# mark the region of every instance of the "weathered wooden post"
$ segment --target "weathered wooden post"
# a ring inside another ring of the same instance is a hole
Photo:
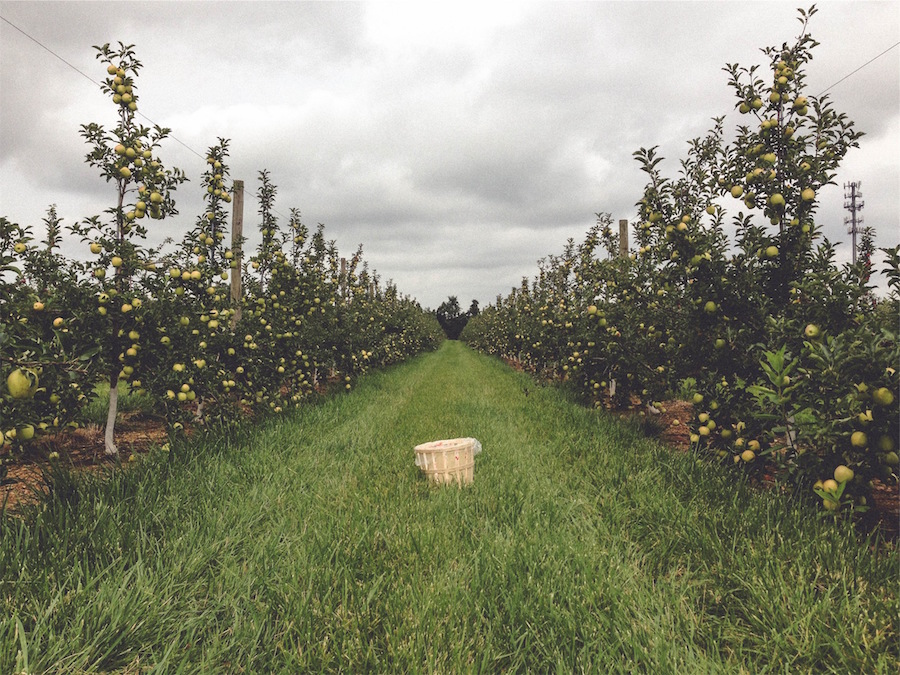
[[[628,219],[619,219],[619,256],[624,258],[628,256]],[[610,398],[614,398],[616,391],[616,380],[612,377],[609,382],[609,394]]]
[[[235,180],[233,190],[232,242],[232,249],[236,266],[232,271],[231,278],[231,305],[233,312],[231,319],[232,331],[241,318],[242,310],[242,242],[244,187],[244,180]]]
[[[345,302],[349,299],[349,285],[347,275],[347,259],[342,257],[340,260],[340,295]]]

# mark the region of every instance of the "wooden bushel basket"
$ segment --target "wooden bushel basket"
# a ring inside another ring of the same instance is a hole
[[[421,444],[415,447],[416,465],[429,477],[432,482],[439,484],[448,484],[455,483],[459,486],[471,484],[474,479],[474,456],[481,447],[474,438],[456,438],[458,439],[439,440]]]

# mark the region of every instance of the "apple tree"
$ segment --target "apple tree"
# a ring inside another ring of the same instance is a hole
[[[142,65],[135,56],[133,46],[120,43],[116,50],[106,44],[97,48],[97,58],[107,64],[107,76],[102,85],[103,92],[109,96],[117,111],[118,123],[110,132],[97,123],[82,125],[81,133],[91,149],[86,158],[89,165],[97,168],[104,179],[114,185],[115,203],[105,211],[107,219],[96,215],[73,227],[74,232],[90,243],[95,255],[93,270],[98,321],[96,365],[110,388],[110,401],[105,433],[105,452],[111,456],[118,453],[114,440],[120,374],[130,378],[141,346],[131,336],[140,331],[144,319],[142,306],[145,299],[137,282],[137,273],[152,264],[155,253],[141,245],[148,232],[143,223],[146,218],[157,220],[176,214],[173,192],[186,178],[179,169],[166,169],[158,157],[159,146],[170,130],[156,126],[148,129],[136,122],[137,101],[136,78]]]

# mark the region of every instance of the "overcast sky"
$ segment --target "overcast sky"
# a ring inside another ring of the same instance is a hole
[[[734,128],[739,118],[722,66],[731,62],[767,65],[761,47],[793,41],[799,29],[796,8],[810,2],[455,2],[447,3],[239,2],[0,2],[0,15],[98,82],[106,75],[91,45],[130,42],[144,65],[137,82],[141,113],[173,131],[160,153],[166,165],[182,168],[191,180],[176,193],[180,216],[151,224],[151,244],[182,236],[202,210],[199,182],[205,151],[220,137],[231,139],[231,174],[255,194],[259,170],[267,169],[278,188],[276,208],[283,215],[296,206],[312,230],[319,222],[347,257],[362,243],[369,266],[432,309],[453,294],[465,309],[472,298],[486,304],[537,273],[537,259],[560,252],[569,237],[580,243],[598,211],[633,220],[645,180],[631,154],[641,147],[660,146],[666,173],[674,178],[689,139],[706,133],[714,116],[727,114],[726,128]],[[87,149],[78,131],[88,121],[115,126],[115,110],[97,86],[5,22],[0,22],[0,215],[38,230],[51,202],[68,225],[105,210],[114,192],[83,160]],[[865,223],[876,228],[879,246],[894,246],[900,238],[900,48],[895,48],[828,91],[838,112],[845,112],[866,135],[846,159],[833,186],[822,190],[819,219],[843,260],[850,260],[842,184],[861,180]],[[820,43],[807,70],[810,95],[818,94],[900,40],[900,2],[823,2],[811,22],[811,33]],[[257,202],[248,195],[244,227],[257,242]],[[70,239],[63,252],[86,258],[86,246]]]

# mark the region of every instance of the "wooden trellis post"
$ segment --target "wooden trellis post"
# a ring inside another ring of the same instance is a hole
[[[619,219],[619,253],[620,257],[628,257],[628,219]]]
[[[232,243],[232,249],[236,266],[232,271],[231,278],[231,306],[234,311],[231,317],[231,323],[232,331],[240,320],[242,312],[241,304],[242,296],[242,237],[243,219],[244,185],[243,180],[235,180],[233,191]]]

